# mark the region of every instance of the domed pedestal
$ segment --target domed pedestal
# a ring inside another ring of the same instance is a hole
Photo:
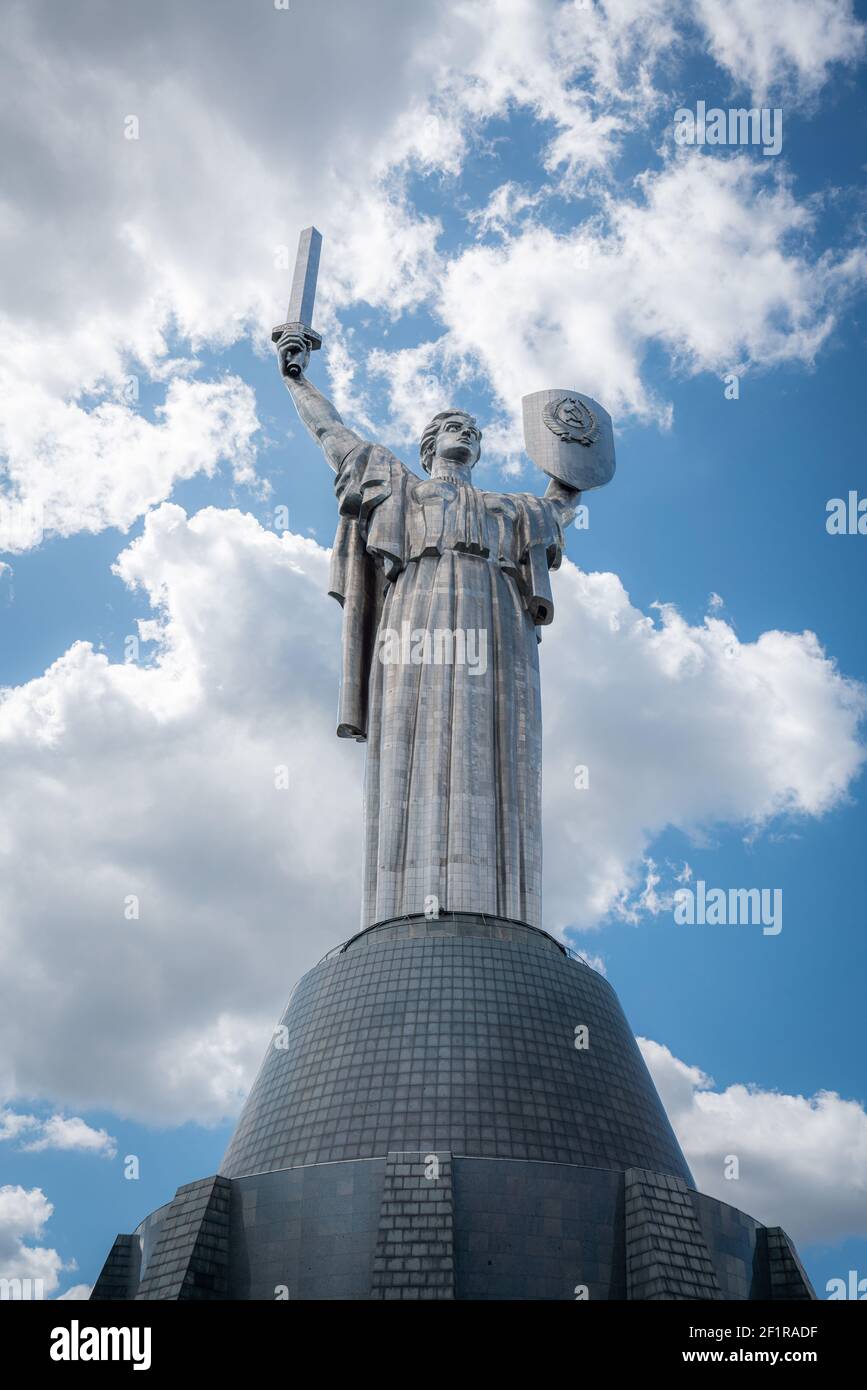
[[[368,928],[330,954],[298,982],[274,1035],[217,1175],[186,1186],[129,1236],[118,1236],[92,1298],[207,1299],[805,1299],[815,1297],[786,1234],[698,1192],[613,989],[604,978],[546,934],[523,924],[465,913],[432,920],[409,918]]]

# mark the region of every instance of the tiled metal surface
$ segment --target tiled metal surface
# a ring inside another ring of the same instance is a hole
[[[222,1175],[189,1185],[142,1223],[134,1237],[117,1238],[93,1297],[157,1299],[332,1300],[451,1298],[482,1300],[661,1299],[799,1299],[813,1296],[790,1241],[740,1211],[697,1193],[613,989],[586,964],[570,959],[553,939],[527,925],[461,914],[440,919],[389,922],[353,938],[304,977],[291,998],[223,1162]],[[141,1248],[141,1282],[136,1295],[133,1261]],[[587,1047],[575,1047],[575,1028],[588,1029]]]
[[[140,1282],[140,1241],[137,1235],[118,1234],[90,1295],[91,1301],[113,1301],[134,1299]]]
[[[561,564],[564,529],[575,515],[576,492],[554,483],[546,496],[481,491],[471,481],[472,462],[430,458],[431,477],[421,480],[383,446],[360,441],[344,455],[346,430],[330,403],[304,378],[288,383],[302,419],[320,443],[336,431],[342,442],[334,462],[340,518],[332,552],[330,591],[344,606],[339,735],[367,741],[363,811],[362,926],[399,914],[423,911],[432,898],[445,910],[483,911],[538,924],[541,914],[541,712],[538,653],[539,629],[555,618],[549,570]],[[477,431],[470,417],[455,411],[454,423],[467,429],[467,450],[477,452]]]
[[[170,1205],[136,1296],[140,1300],[182,1301],[226,1298],[228,1292],[229,1248],[229,1211],[231,1184],[218,1175],[181,1186]]]
[[[754,1299],[761,1300],[770,1298],[767,1264],[760,1243],[763,1228],[753,1219],[735,1207],[694,1191],[692,1202],[707,1245],[713,1253],[715,1268],[723,1296],[726,1300]]]
[[[455,1157],[442,1153],[392,1153],[384,1158],[321,1164],[239,1178],[231,1182],[230,1222],[221,1217],[218,1227],[229,1235],[223,1279],[190,1287],[191,1259],[213,1226],[210,1198],[216,1179],[184,1189],[161,1213],[140,1296],[171,1301],[195,1297],[241,1300],[411,1300],[441,1298],[468,1300],[768,1299],[798,1300],[814,1297],[787,1236],[776,1228],[767,1231],[745,1213],[690,1190],[672,1176],[520,1160]],[[135,1288],[119,1268],[117,1241],[92,1297],[134,1298]],[[132,1252],[160,1214],[154,1213],[133,1236],[118,1238]]]
[[[448,911],[484,911],[537,924],[541,918],[541,712],[537,645],[539,629],[555,618],[549,572],[561,563],[565,529],[574,518],[580,491],[558,467],[544,495],[481,491],[471,480],[482,442],[475,419],[462,410],[439,411],[423,433],[419,452],[427,478],[419,478],[385,446],[364,440],[349,431],[334,406],[304,375],[301,359],[283,376],[301,420],[334,469],[339,516],[328,589],[344,608],[338,735],[367,741],[365,765],[362,925],[425,909],[431,898]],[[549,452],[578,449],[585,474],[589,455],[613,461],[613,439],[607,414],[597,406],[588,447],[565,442],[562,422],[546,431]],[[608,425],[605,441],[597,437],[604,418]]]
[[[692,1179],[613,989],[595,970],[562,954],[542,936],[513,926],[511,941],[452,936],[383,941],[326,960],[306,975],[295,990],[250,1094],[220,1169],[228,1177],[297,1165],[385,1155],[391,1150],[448,1151],[458,1155],[535,1159],[608,1168],[646,1167]],[[589,1028],[589,1047],[575,1049],[575,1028]]]
[[[808,1301],[817,1298],[798,1256],[794,1245],[781,1227],[768,1227],[762,1232],[767,1254],[770,1298],[775,1300],[798,1301]]]
[[[594,1301],[626,1298],[623,1211],[623,1176],[619,1172],[549,1163],[472,1159],[455,1159],[455,1243],[458,1298],[477,1300],[573,1300],[580,1296]]]
[[[337,478],[344,527],[356,527],[371,562],[388,556],[384,590],[375,618],[376,638],[356,677],[367,689],[362,926],[399,914],[423,911],[431,897],[445,910],[483,911],[538,924],[541,912],[541,717],[537,625],[550,623],[555,613],[547,569],[560,563],[564,527],[575,513],[569,501],[479,491],[467,478],[440,475],[421,481],[385,450],[364,443],[344,460]],[[345,603],[344,643],[360,643]],[[340,595],[347,586],[334,576],[331,591]],[[360,663],[350,658],[343,666],[354,672]]]
[[[453,1299],[455,1295],[452,1157],[448,1154],[394,1152],[388,1155],[384,1179],[378,1235],[371,1280],[371,1299],[407,1301]]]
[[[244,1300],[356,1300],[370,1297],[373,1260],[380,1220],[385,1158],[376,1160],[317,1165],[239,1179],[232,1183],[230,1298]]]
[[[631,1168],[625,1175],[625,1256],[627,1279],[627,1297],[631,1300],[719,1300],[723,1296],[710,1254],[686,1185],[677,1177]]]
[[[591,397],[571,389],[553,388],[534,392],[521,398],[526,452],[544,472],[581,492],[609,483],[615,472],[615,451],[612,421],[607,411]]]

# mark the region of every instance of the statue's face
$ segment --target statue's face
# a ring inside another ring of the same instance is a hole
[[[480,453],[481,434],[477,427],[464,416],[456,414],[445,419],[441,424],[434,450],[434,461],[439,458],[454,464],[461,464],[472,468],[478,460]]]

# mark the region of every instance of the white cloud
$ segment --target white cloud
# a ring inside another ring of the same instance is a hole
[[[629,912],[632,895],[639,892],[638,910],[653,910],[656,866],[645,862],[655,836],[672,825],[695,837],[714,824],[740,825],[755,832],[776,816],[821,816],[844,799],[866,756],[857,731],[865,710],[865,692],[838,672],[814,634],[765,631],[754,642],[742,642],[730,624],[711,614],[699,625],[690,625],[672,606],[660,606],[655,619],[634,607],[615,574],[586,574],[567,561],[554,578],[556,617],[541,646],[544,740],[545,901],[548,924],[591,926],[609,912]],[[575,789],[574,768],[581,763],[589,767],[589,789]]]
[[[65,1117],[57,1113],[46,1117],[18,1113],[7,1109],[0,1112],[0,1141],[18,1140],[21,1151],[40,1152],[48,1150],[76,1151],[96,1154],[102,1157],[113,1158],[116,1154],[116,1141],[103,1129],[94,1129],[79,1117]]]
[[[637,1039],[700,1190],[736,1206],[768,1225],[781,1225],[798,1244],[834,1243],[846,1237],[867,1236],[867,1116],[862,1104],[825,1090],[811,1097],[769,1091],[753,1085],[734,1084],[720,1091],[700,1069],[680,1061],[664,1045],[642,1038]],[[724,1178],[727,1156],[738,1157],[738,1179]]]
[[[132,15],[87,2],[65,10],[38,0],[10,11],[0,39],[9,78],[0,131],[8,158],[0,216],[0,450],[8,451],[11,495],[45,502],[48,524],[62,533],[128,523],[195,471],[210,472],[229,454],[252,481],[253,403],[231,382],[188,381],[196,351],[249,338],[262,350],[283,304],[297,229],[315,219],[328,236],[318,315],[331,340],[339,341],[341,312],[363,301],[393,317],[420,306],[442,313],[448,340],[436,347],[416,342],[423,369],[482,370],[506,419],[499,424],[503,452],[514,448],[513,418],[524,383],[521,364],[596,388],[609,408],[664,423],[668,410],[643,381],[643,352],[658,341],[690,370],[714,370],[740,352],[750,361],[810,360],[832,324],[829,296],[860,273],[860,262],[809,264],[782,250],[781,239],[806,220],[792,198],[719,160],[702,172],[668,171],[644,184],[647,207],[608,195],[606,236],[593,222],[558,239],[531,226],[499,252],[480,247],[448,260],[439,244],[439,218],[411,201],[407,170],[459,174],[468,150],[481,148],[489,120],[521,110],[537,122],[540,185],[521,195],[534,201],[553,185],[561,195],[607,187],[621,139],[670,116],[656,83],[663,66],[687,59],[696,41],[691,9],[661,0],[610,0],[605,6],[569,0],[449,0],[425,6],[378,0],[375,26],[353,0],[287,10],[157,0]],[[848,6],[828,0],[779,0],[772,20],[744,2],[701,11],[711,45],[722,65],[740,70],[750,61],[756,81],[796,80],[811,91],[861,43]],[[116,400],[129,372],[167,384],[166,410],[154,425]],[[575,254],[588,241],[601,255],[591,270],[576,273]],[[393,361],[399,415],[408,415],[411,401]],[[516,211],[489,206],[487,225]],[[334,372],[345,380],[347,362],[338,350]],[[131,115],[138,121],[137,139],[124,138]]]
[[[146,666],[113,663],[84,643],[74,644],[42,677],[7,691],[0,705],[0,774],[7,792],[0,818],[0,966],[11,987],[0,1027],[3,1091],[158,1121],[209,1120],[235,1112],[285,995],[304,968],[357,928],[359,905],[362,750],[334,737],[340,610],[327,596],[327,552],[311,540],[268,532],[240,512],[205,509],[192,518],[170,503],[149,515],[143,535],[120,554],[117,574],[146,593],[158,614],[159,650]],[[746,644],[718,617],[693,628],[670,608],[656,622],[633,607],[615,575],[585,575],[568,563],[554,578],[558,616],[542,645],[545,740],[546,923],[592,926],[639,890],[649,845],[668,824],[690,831],[720,822],[755,827],[780,812],[820,816],[844,797],[863,756],[855,732],[864,697],[837,672],[812,635],[769,632]],[[575,791],[572,772],[579,761],[590,765],[590,790]],[[275,789],[275,768],[288,765],[290,790]],[[139,900],[139,918],[124,915],[131,894]]]
[[[0,1141],[18,1140],[26,1131],[31,1130],[39,1124],[38,1118],[32,1115],[17,1113],[7,1109],[0,1112]]]
[[[323,280],[319,319],[329,325],[335,303],[351,295],[399,312],[431,290],[437,222],[410,209],[387,173],[388,138],[427,72],[421,55],[440,18],[393,0],[382,0],[376,27],[361,20],[355,0],[335,0],[324,17],[264,9],[253,15],[238,5],[179,6],[159,0],[132,16],[84,3],[61,15],[38,1],[9,11],[0,41],[8,82],[0,129],[7,160],[0,214],[0,452],[9,455],[7,488],[15,499],[44,501],[47,525],[63,533],[128,523],[170,493],[175,482],[230,458],[247,481],[253,477],[255,413],[251,394],[235,380],[188,382],[191,350],[228,345],[246,335],[263,348],[284,307],[297,231],[314,217],[328,229],[330,272]],[[154,425],[117,398],[129,374],[166,382],[166,407]],[[285,108],[286,72],[292,68],[292,114]],[[130,115],[138,121],[138,139],[124,138]]]
[[[437,310],[446,331],[437,344],[374,354],[371,366],[387,380],[393,436],[415,438],[434,399],[442,404],[471,370],[479,370],[501,413],[502,429],[486,431],[486,443],[513,457],[521,450],[520,403],[523,394],[556,383],[576,386],[599,399],[618,422],[626,414],[664,426],[670,421],[671,407],[646,387],[643,360],[653,344],[662,346],[676,370],[685,373],[741,371],[790,361],[810,365],[831,331],[840,300],[867,279],[867,252],[809,257],[802,246],[812,227],[812,213],[795,199],[782,174],[747,157],[713,158],[692,150],[673,159],[659,172],[640,177],[635,199],[608,198],[602,214],[561,235],[530,219],[498,245],[474,245],[452,260],[444,272]]]
[[[695,14],[706,35],[709,49],[717,63],[728,70],[738,89],[748,88],[756,101],[764,101],[770,96],[807,99],[829,80],[831,65],[854,65],[864,53],[865,27],[854,16],[852,0],[747,0],[728,0],[724,5],[711,0],[699,0]]]
[[[524,213],[537,206],[545,194],[545,190],[530,191],[510,179],[496,188],[484,207],[471,211],[468,215],[468,219],[475,229],[478,236],[493,232],[501,234],[510,229]]]
[[[582,949],[576,954],[592,968],[602,975],[607,977],[607,971],[604,958],[597,954],[591,954]]]
[[[28,514],[37,503],[40,523],[47,534],[69,535],[79,531],[99,531],[110,525],[126,530],[148,507],[166,498],[175,483],[200,472],[211,475],[222,462],[228,464],[237,483],[254,480],[255,435],[259,428],[253,391],[236,376],[217,382],[188,381],[177,377],[169,383],[164,404],[156,407],[154,424],[121,401],[105,401],[90,411],[73,401],[61,401],[38,386],[16,384],[6,377],[7,405],[0,423],[0,448],[7,456],[8,501],[0,511],[0,548],[16,551],[33,543],[27,527],[22,534],[18,513]]]
[[[39,1137],[31,1139],[20,1147],[26,1152],[41,1152],[49,1150],[87,1153],[110,1159],[115,1157],[117,1151],[116,1142],[105,1129],[95,1129],[79,1117],[67,1117],[57,1114],[37,1122],[40,1130]]]
[[[284,13],[268,8],[253,15],[233,4],[178,6],[163,0],[130,17],[87,2],[62,16],[40,1],[12,13],[2,35],[18,97],[4,109],[11,162],[2,230],[21,257],[6,265],[9,310],[33,335],[28,362],[57,386],[93,380],[112,367],[112,354],[143,351],[148,361],[163,354],[162,334],[169,327],[202,344],[234,341],[253,322],[264,337],[287,290],[287,272],[274,255],[310,218],[302,206],[333,221],[365,192],[355,220],[377,219],[375,294],[386,299],[399,267],[412,261],[403,241],[411,227],[376,201],[376,178],[393,129],[418,89],[429,82],[426,41],[440,32],[440,15],[381,0],[376,27],[361,17],[353,0],[334,0],[327,15]],[[292,111],[274,104],[292,68]],[[351,247],[369,234],[340,217]],[[126,117],[132,113],[139,122],[138,139],[124,139]],[[357,272],[375,280],[362,252]],[[62,241],[53,218],[63,208]],[[49,347],[55,342],[68,348],[54,356]]]
[[[643,119],[657,98],[649,78],[657,59],[677,42],[665,0],[609,5],[605,13],[597,6],[546,0],[459,0],[441,10],[443,39],[450,34],[451,42],[442,44],[440,65],[431,78],[425,116],[417,115],[404,152],[456,172],[469,139],[492,118],[520,107],[555,129],[541,152],[545,168],[557,171],[564,187],[577,184],[590,172],[603,172],[617,149],[623,132]]]
[[[357,929],[361,751],[334,738],[335,680],[340,611],[327,594],[327,553],[310,540],[264,532],[250,516],[207,509],[188,521],[181,509],[168,504],[149,516],[144,536],[123,552],[117,568],[125,581],[146,590],[162,615],[160,652],[148,667],[111,663],[85,643],[75,644],[39,679],[7,692],[0,706],[0,758],[7,795],[0,837],[4,860],[1,954],[5,976],[18,982],[17,1005],[0,1020],[7,1093],[49,1096],[82,1110],[104,1103],[117,1114],[210,1120],[235,1110],[286,991],[316,956]],[[275,768],[288,765],[291,790],[275,788]],[[139,920],[124,916],[129,895],[139,898]]]
[[[97,1155],[101,1158],[113,1158],[117,1153],[117,1144],[106,1129],[95,1129],[78,1115],[26,1115],[5,1109],[0,1114],[0,1142],[13,1140],[18,1141],[18,1149],[27,1154],[42,1154],[48,1150]]]
[[[92,1285],[82,1284],[76,1284],[62,1294],[58,1296],[58,1301],[84,1301],[89,1300],[92,1289]]]
[[[7,1185],[0,1188],[0,1278],[42,1280],[44,1294],[49,1295],[57,1288],[61,1271],[66,1267],[55,1249],[27,1242],[41,1239],[54,1208],[40,1188],[27,1190],[20,1186]]]

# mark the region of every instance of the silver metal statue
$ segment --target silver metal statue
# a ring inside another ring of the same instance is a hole
[[[420,441],[421,479],[384,447],[356,436],[303,372],[322,337],[309,327],[321,237],[312,228],[302,234],[287,321],[275,333],[280,370],[302,421],[335,471],[339,519],[332,555],[330,591],[343,606],[342,670],[337,735],[366,742],[362,927],[405,914],[471,910],[541,926],[541,713],[538,653],[539,629],[554,619],[549,571],[559,566],[564,548],[563,528],[573,519],[582,490],[608,480],[615,469],[611,421],[591,398],[568,391],[541,392],[524,400],[528,452],[551,477],[545,495],[481,491],[471,481],[483,438],[474,418],[458,408],[441,411],[428,424]]]

